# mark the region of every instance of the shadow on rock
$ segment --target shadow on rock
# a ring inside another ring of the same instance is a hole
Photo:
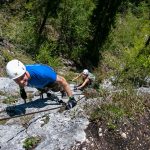
[[[21,115],[26,113],[26,108],[42,108],[48,105],[60,105],[59,101],[58,103],[59,99],[56,95],[52,94],[51,97],[47,98],[39,99],[37,99],[33,101],[22,104],[17,105],[13,106],[8,106],[6,109],[7,114],[10,116],[14,116]],[[51,103],[47,103],[50,99]]]

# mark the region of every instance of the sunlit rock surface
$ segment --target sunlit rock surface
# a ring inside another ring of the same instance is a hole
[[[23,143],[26,138],[33,136],[37,136],[41,137],[41,141],[35,149],[38,150],[55,150],[59,149],[67,150],[73,146],[74,146],[76,142],[84,142],[86,139],[86,135],[85,130],[89,123],[87,117],[83,113],[82,108],[84,104],[85,99],[80,91],[73,92],[77,100],[81,99],[76,107],[68,111],[64,110],[57,109],[44,112],[35,114],[31,116],[21,117],[7,120],[4,122],[1,121],[0,130],[0,150],[23,150]],[[32,100],[28,100],[27,104],[24,104],[24,101],[20,98],[18,93],[17,103],[13,104],[4,104],[3,101],[8,96],[14,95],[14,93],[17,93],[19,89],[17,84],[11,80],[7,78],[0,78],[0,90],[2,93],[0,100],[1,105],[0,110],[7,109],[7,110],[13,109],[15,111],[13,115],[21,115],[27,113],[54,108],[60,107],[61,105],[52,99],[55,99],[55,94],[57,98],[61,98],[60,92],[52,93],[52,97],[47,99],[45,94],[43,99],[40,98],[40,96],[33,96]],[[27,93],[34,94],[37,90],[33,88],[26,88]],[[10,115],[9,110],[6,114],[2,113],[0,114],[0,118],[7,117]],[[69,98],[65,97],[61,99],[66,103]],[[73,91],[74,86],[73,84],[70,85]]]

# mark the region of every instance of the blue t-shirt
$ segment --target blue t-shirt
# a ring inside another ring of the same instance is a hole
[[[26,69],[29,73],[31,78],[28,80],[28,84],[27,86],[33,87],[41,89],[45,87],[47,85],[52,83],[53,84],[56,80],[57,75],[53,68],[52,68],[49,66],[41,64],[34,64],[32,65],[25,65],[26,67]]]

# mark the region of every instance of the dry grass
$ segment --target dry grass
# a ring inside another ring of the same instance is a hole
[[[146,112],[150,105],[149,101],[150,97],[150,95],[147,94],[139,95],[134,91],[132,90],[124,90],[120,92],[109,93],[104,91],[99,94],[103,97],[103,102],[102,102],[98,100],[97,101],[96,107],[94,102],[94,105],[86,106],[86,111],[90,117],[91,120],[96,122],[100,120],[106,121],[107,125],[111,128],[116,128],[120,121],[121,121],[125,118],[127,118],[135,120],[141,115]]]

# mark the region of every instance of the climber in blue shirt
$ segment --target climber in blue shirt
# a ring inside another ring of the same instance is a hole
[[[49,67],[50,66],[39,64],[36,64],[32,65],[25,65],[27,73],[28,72],[30,76],[30,78],[27,83],[27,86],[34,87],[39,89],[43,89],[46,85],[51,84],[52,84],[56,81],[57,75],[55,71],[54,72],[53,68]]]
[[[65,79],[65,78],[57,74],[52,67],[46,65],[40,64],[25,65],[21,62],[18,60],[14,59],[14,60],[9,61],[6,66],[6,71],[9,77],[15,81],[19,86],[20,88],[20,92],[21,96],[25,101],[27,97],[24,88],[26,86],[33,87],[37,89],[42,92],[46,92],[50,89],[54,90],[52,91],[58,90],[62,92],[63,94],[64,90],[67,94],[69,98],[69,100],[66,105],[66,109],[70,109],[74,107],[77,103],[77,102],[73,96],[72,92],[69,85]]]

